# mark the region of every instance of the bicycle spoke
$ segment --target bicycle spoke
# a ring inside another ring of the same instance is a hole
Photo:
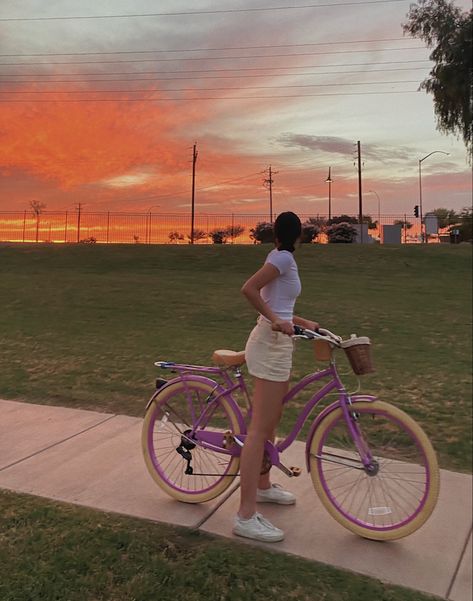
[[[192,494],[210,490],[226,478],[226,474],[234,476],[235,470],[229,468],[235,463],[235,457],[228,453],[220,452],[215,448],[208,448],[205,443],[198,440],[198,431],[219,432],[234,431],[231,419],[224,402],[217,401],[211,404],[207,402],[209,391],[193,386],[190,382],[170,394],[159,403],[159,394],[156,401],[155,416],[149,441],[154,464],[159,470],[160,475],[170,487],[182,492]],[[189,465],[192,469],[192,473],[185,473]],[[212,443],[215,447],[219,444]]]
[[[428,491],[425,459],[410,431],[388,413],[366,409],[357,413],[357,427],[373,462],[369,473],[363,468],[354,478],[353,471],[361,466],[360,457],[346,425],[343,415],[332,422],[319,447],[311,450],[311,455],[329,497],[334,505],[355,523],[365,524],[374,529],[394,528],[412,518]],[[347,462],[345,465],[334,465],[334,461]],[[354,462],[351,467],[348,462]]]

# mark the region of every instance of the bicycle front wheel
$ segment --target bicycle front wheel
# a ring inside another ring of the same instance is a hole
[[[213,391],[213,386],[209,383],[188,379],[184,381],[176,381],[157,392],[144,418],[142,433],[142,448],[147,468],[154,481],[170,496],[180,501],[194,503],[209,501],[224,492],[235,480],[239,466],[239,457],[216,449],[208,448],[192,438],[192,432],[206,431],[222,433],[229,432],[235,435],[240,433],[239,421],[234,409],[224,396],[214,402],[208,403]],[[205,410],[205,420],[200,419]]]
[[[372,458],[372,463],[368,470],[364,467],[340,406],[323,419],[310,442],[310,472],[314,486],[324,506],[335,519],[346,528],[358,535],[375,540],[393,540],[407,536],[422,526],[432,513],[437,501],[439,489],[439,471],[435,452],[428,438],[420,426],[402,410],[382,401],[355,403],[352,407],[358,417],[355,426]]]

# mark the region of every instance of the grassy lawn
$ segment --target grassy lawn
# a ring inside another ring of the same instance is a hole
[[[0,249],[0,360],[0,397],[141,416],[158,372],[152,362],[158,359],[207,363],[214,348],[242,349],[256,316],[238,291],[244,280],[259,267],[270,248],[266,246],[166,246],[116,245],[112,246],[2,245]],[[444,468],[471,470],[471,247],[438,245],[393,247],[342,245],[305,245],[296,252],[304,291],[297,305],[297,313],[314,319],[345,337],[354,332],[372,337],[377,373],[361,379],[362,390],[403,407],[429,432]],[[300,343],[296,352],[294,379],[316,368],[310,344]],[[280,431],[288,432],[302,399],[286,410]],[[349,372],[345,379],[349,390],[357,389],[357,379]],[[341,357],[341,371],[350,371]]]
[[[0,492],[0,596],[3,601],[193,601],[266,601],[272,599],[304,601],[433,601],[432,597],[323,565],[188,530],[51,502],[24,495]]]

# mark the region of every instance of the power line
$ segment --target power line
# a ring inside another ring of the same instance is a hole
[[[197,79],[228,79],[257,78],[265,77],[265,74],[246,74],[248,75],[208,76],[187,77],[153,78],[101,79],[91,79],[49,80],[10,80],[0,79],[0,83],[38,83],[40,84],[71,83],[117,82],[122,83],[140,81],[146,81],[150,82],[183,80],[190,81]],[[290,77],[299,76],[297,77],[309,76],[332,75],[358,73],[369,73],[381,72],[386,73],[400,71],[425,70],[429,67],[412,67],[388,69],[379,69],[340,71],[330,71],[319,73],[298,73],[270,74],[270,77]]]
[[[392,94],[419,93],[419,90],[403,90],[393,91],[352,92],[342,93],[325,93],[321,94],[289,95],[265,96],[243,96],[221,97],[182,97],[160,98],[137,98],[93,99],[78,99],[74,100],[66,99],[65,100],[57,99],[39,100],[35,99],[25,100],[0,100],[0,103],[68,103],[95,102],[159,102],[182,101],[213,100],[255,100],[262,99],[273,100],[291,98],[300,98],[298,99],[313,97],[377,95]]]
[[[90,52],[48,53],[16,54],[0,54],[0,57],[59,56],[103,55],[120,54],[138,54],[161,53],[199,52],[208,51],[263,49],[315,46],[367,43],[372,43],[398,41],[411,41],[407,38],[404,37],[400,38],[392,38],[359,40],[337,41],[322,42],[282,44],[271,45],[237,46],[207,48],[179,49],[136,50],[130,51],[116,51],[108,52],[104,51]]]
[[[418,80],[401,80],[399,81],[353,82],[314,84],[263,86],[227,87],[195,88],[196,87],[188,88],[144,89],[108,90],[75,90],[71,91],[65,90],[41,90],[37,91],[25,90],[14,90],[12,91],[0,90],[0,94],[85,94],[108,93],[129,93],[164,92],[171,92],[192,91],[196,92],[205,91],[228,91],[235,90],[239,91],[246,90],[269,89],[303,88],[320,87],[330,87],[360,85],[384,85],[411,83],[418,84]]]
[[[75,20],[80,19],[92,20],[97,19],[130,18],[160,17],[173,16],[199,15],[241,13],[282,11],[329,7],[334,6],[349,6],[405,2],[407,0],[363,0],[359,2],[353,2],[322,4],[311,4],[295,6],[263,7],[232,9],[221,9],[194,11],[164,12],[162,13],[141,13],[129,14],[95,15],[60,16],[44,17],[8,17],[0,18],[0,22],[27,21]]]
[[[324,65],[313,65],[265,67],[223,68],[168,71],[157,72],[153,71],[141,71],[137,74],[160,74],[200,73],[235,72],[260,71],[288,70],[297,69],[357,66],[385,65],[402,64],[409,64],[423,62],[432,62],[428,59],[407,59],[409,60],[391,61],[377,61],[361,63],[332,63]],[[49,77],[71,75],[78,75],[69,73],[43,74],[28,73],[26,74],[13,74],[19,77],[26,76]],[[132,72],[110,72],[109,75],[129,74],[133,75],[138,72],[134,71]],[[91,76],[104,74],[95,72],[93,73],[81,73],[81,75]],[[0,77],[7,76],[13,76],[9,73],[1,74],[0,72]]]
[[[382,52],[401,51],[421,49],[425,50],[425,46],[415,46],[417,47],[366,49],[344,50],[335,51],[315,52],[273,54],[269,55],[222,56],[214,57],[164,58],[137,59],[123,60],[71,61],[12,62],[1,62],[0,66],[39,65],[71,65],[94,64],[116,64],[135,63],[158,62],[194,61],[235,60],[262,58],[288,58],[292,57],[348,54],[374,52]]]

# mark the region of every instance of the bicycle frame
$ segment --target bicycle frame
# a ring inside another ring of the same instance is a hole
[[[157,366],[177,372],[179,376],[171,382],[182,381],[185,385],[196,379],[212,386],[212,392],[207,400],[207,406],[199,417],[192,415],[194,422],[192,430],[196,430],[194,440],[203,446],[221,453],[239,455],[247,434],[247,422],[251,415],[251,402],[243,375],[239,369],[235,369],[236,383],[231,377],[228,368],[210,367],[162,362],[156,362]],[[356,412],[351,405],[361,400],[374,401],[375,397],[367,395],[350,396],[341,381],[336,368],[335,361],[332,360],[329,367],[321,371],[307,375],[290,389],[283,399],[284,406],[308,386],[325,378],[330,378],[329,382],[311,397],[300,412],[290,433],[276,444],[266,441],[265,449],[273,466],[283,468],[279,457],[296,439],[309,415],[322,399],[335,390],[339,393],[337,401],[328,406],[314,420],[308,438],[308,442],[318,425],[326,415],[341,406],[348,429],[360,456],[362,463],[366,468],[373,460],[356,422]],[[222,444],[222,433],[197,429],[211,416],[212,407],[217,407],[217,403],[223,396],[229,402],[238,418],[241,433],[234,437],[236,444],[227,449]],[[232,394],[241,389],[248,403],[245,416]],[[225,381],[225,388],[211,378],[194,375],[199,373],[220,376]]]

